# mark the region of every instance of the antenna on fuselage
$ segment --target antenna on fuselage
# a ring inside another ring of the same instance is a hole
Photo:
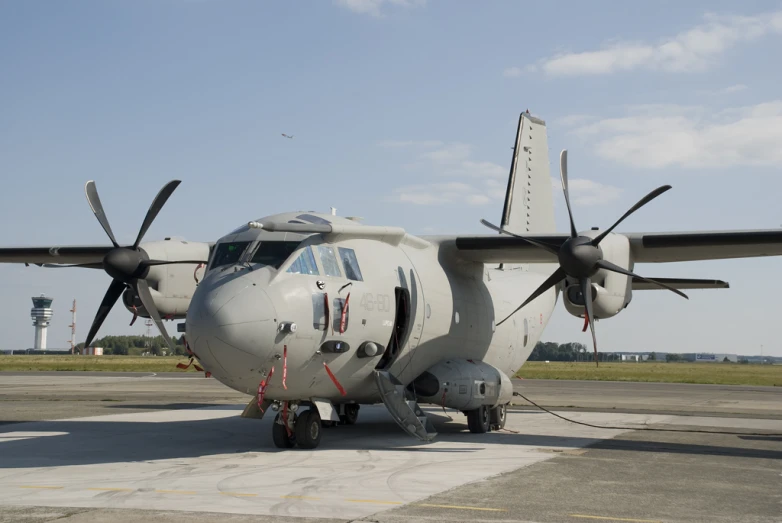
[[[330,207],[330,214],[334,216],[336,215],[336,213],[337,209],[334,207]]]

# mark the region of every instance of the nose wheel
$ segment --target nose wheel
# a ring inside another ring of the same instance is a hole
[[[294,413],[288,413],[287,420],[283,420],[282,413],[278,413],[275,418],[272,429],[272,435],[274,444],[277,448],[286,449],[290,449],[297,445],[301,448],[306,449],[313,449],[318,447],[321,439],[321,419],[317,409],[312,408],[296,416]]]

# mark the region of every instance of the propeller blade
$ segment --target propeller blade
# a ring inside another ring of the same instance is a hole
[[[579,280],[582,294],[584,298],[586,314],[593,341],[594,353],[596,366],[599,366],[597,349],[596,336],[594,327],[594,323],[591,282],[590,278],[583,278]]]
[[[180,180],[172,180],[163,187],[156,196],[151,205],[146,215],[138,234],[136,240],[133,245],[134,249],[138,247],[143,237],[144,236],[166,201],[181,182]]]
[[[570,221],[571,233],[571,237],[577,237],[577,232],[573,216],[569,199],[569,194],[567,172],[567,150],[562,150],[560,157],[560,168],[561,180]]]
[[[101,203],[94,180],[89,180],[85,186],[85,193],[89,204],[94,214],[102,227],[109,237],[114,247],[119,247],[108,221]]]
[[[146,281],[142,279],[138,279],[135,283],[136,290],[144,308],[153,320],[164,339],[172,354],[175,354],[175,347],[164,326],[159,313],[155,305],[154,300],[150,292],[149,287]]]
[[[176,260],[172,261],[160,260],[146,260],[141,263],[148,266],[154,266],[176,264],[206,264],[208,261],[200,260]]]
[[[630,215],[655,198],[672,188],[669,184],[658,188],[652,191],[640,200],[621,217],[610,227],[592,240],[591,244],[596,247],[604,237],[608,235],[611,231]]]
[[[504,319],[496,324],[498,326],[502,324],[522,308],[545,292],[545,291],[554,286],[564,279],[566,275],[565,271],[560,266],[556,271],[535,290],[523,303]]]
[[[502,234],[505,234],[528,242],[533,245],[543,249],[555,255],[559,254],[557,249],[545,243],[515,234],[508,231],[491,223],[484,219],[481,219],[480,222],[485,226]]]
[[[126,288],[125,284],[118,280],[113,280],[106,293],[91,326],[85,342],[85,347],[89,347],[102,324],[108,315],[113,306]]]
[[[688,296],[679,290],[658,281],[643,277],[622,268],[612,263],[605,260],[599,260],[596,265],[604,269],[629,276],[658,286],[671,291],[687,299],[688,299]]]

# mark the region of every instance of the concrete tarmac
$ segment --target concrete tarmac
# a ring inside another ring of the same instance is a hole
[[[568,418],[585,423],[615,427],[610,430],[574,424],[522,405],[509,415],[507,430],[483,435],[469,434],[463,414],[427,408],[439,434],[428,446],[406,436],[381,406],[362,407],[357,425],[325,429],[320,449],[312,451],[274,449],[271,440],[271,417],[258,421],[237,417],[248,398],[198,374],[1,373],[0,384],[0,522],[187,521],[275,521],[297,523],[307,521],[524,521],[547,522],[621,521],[650,522],[717,521],[782,522],[782,391],[777,388],[527,380],[513,384],[522,394]],[[711,432],[656,432],[649,428]]]

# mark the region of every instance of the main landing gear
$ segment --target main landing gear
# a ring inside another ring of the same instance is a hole
[[[288,402],[287,409],[284,402],[277,402],[272,405],[272,411],[277,411],[272,428],[273,442],[277,448],[288,449],[298,446],[299,448],[312,449],[317,448],[320,442],[322,429],[334,426],[336,422],[328,420],[322,420],[316,407],[310,404],[309,408],[303,412],[299,410],[300,403]],[[339,405],[338,410],[341,425],[354,425],[357,421],[360,405],[349,403]]]
[[[304,449],[313,449],[319,446],[321,435],[321,419],[317,410],[314,406],[298,414],[294,411],[283,408],[275,417],[272,429],[273,442],[277,448],[290,449],[297,445]]]
[[[464,412],[467,416],[469,430],[473,433],[485,433],[494,430],[499,430],[505,427],[507,415],[507,403],[493,408],[483,405],[475,409]]]

